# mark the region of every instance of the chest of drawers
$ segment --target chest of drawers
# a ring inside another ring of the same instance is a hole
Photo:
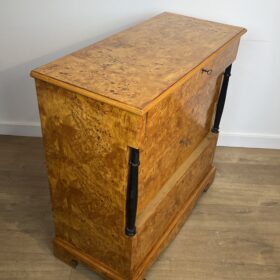
[[[201,194],[213,182],[215,170],[212,164],[231,66],[236,56],[241,35],[245,33],[245,29],[168,13],[163,13],[145,22],[34,70],[30,73],[35,79],[46,157],[55,229],[54,252],[57,257],[70,264],[83,262],[108,279],[118,279],[135,280],[142,279],[146,270],[177,233]]]

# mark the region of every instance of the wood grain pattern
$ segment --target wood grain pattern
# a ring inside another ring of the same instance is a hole
[[[125,222],[126,190],[128,171],[128,146],[137,146],[137,140],[142,130],[142,121],[140,117],[83,96],[79,96],[60,88],[38,80],[36,83],[48,170],[55,226],[56,230],[56,237],[66,241],[123,274],[127,273],[130,267],[130,251],[129,247],[130,241],[124,234]]]
[[[137,279],[139,272],[135,272],[146,257],[147,251],[152,244],[133,238],[129,238],[124,234],[125,222],[125,210],[128,164],[128,144],[137,144],[137,139],[143,139],[143,118],[118,109],[83,96],[77,96],[73,93],[41,81],[36,81],[37,92],[45,146],[56,235],[54,244],[56,255],[70,265],[77,260],[86,262],[109,279]],[[139,219],[139,235],[151,221],[154,209],[148,210]],[[204,173],[192,171],[193,187],[198,183]],[[176,196],[181,192],[174,187],[175,181],[169,186],[173,189],[172,200],[177,201]],[[201,158],[206,167],[212,164],[212,158]],[[169,225],[170,218],[160,222],[163,228]],[[181,173],[188,169],[192,170],[192,166],[184,166]],[[213,153],[215,144],[207,148]],[[168,205],[172,202],[166,198],[164,205]],[[143,234],[144,240],[154,241]],[[87,257],[81,257],[82,253],[90,256],[90,262]],[[135,245],[139,253],[135,254]],[[119,119],[127,121],[119,123]],[[206,148],[202,145],[201,152]],[[69,255],[72,251],[74,258]],[[157,249],[153,254],[158,254]],[[148,216],[146,222],[144,216]],[[152,253],[150,259],[154,259]],[[141,266],[141,271],[145,269]]]
[[[128,109],[135,108],[135,112],[139,112],[171,86],[224,45],[234,38],[239,38],[246,30],[242,28],[206,21],[170,13],[163,13],[143,23],[76,52],[37,69],[32,72],[33,77],[47,80],[52,83],[60,82],[63,87],[71,85],[78,89],[85,91],[94,98],[104,97],[103,102],[117,101],[113,104],[118,106],[127,105]]]
[[[140,144],[141,154],[141,167],[139,177],[139,202],[138,213],[139,215],[168,179],[186,159],[208,133],[211,127],[214,107],[219,93],[224,69],[233,62],[236,56],[239,43],[238,39],[229,47],[223,49],[219,56],[208,61],[203,68],[212,69],[212,74],[209,76],[201,71],[197,72],[188,80],[173,91],[172,94],[163,99],[156,105],[150,109],[146,116],[146,126],[145,136]]]
[[[280,150],[217,147],[214,161],[217,171],[214,183],[207,193],[202,195],[187,221],[173,241],[149,270],[145,278],[149,280],[180,280],[184,279],[201,280],[234,280],[238,279],[271,280],[279,280],[280,276],[279,264],[280,254],[280,178],[279,174],[280,158]],[[0,135],[0,152],[1,156],[0,167],[0,236],[2,241],[0,245],[0,279],[11,280],[99,280],[103,279],[86,266],[79,263],[76,268],[66,265],[53,256],[51,248],[51,240],[53,236],[53,226],[48,188],[48,183],[44,160],[42,139],[35,137],[21,137]]]
[[[108,280],[141,280],[148,268],[183,225],[184,218],[189,214],[200,194],[213,181],[215,169],[212,165],[217,138],[210,129],[224,69],[235,60],[241,35],[245,29],[194,19],[169,13],[165,13],[142,24],[31,72],[35,79],[46,155],[55,229],[54,254],[70,266],[82,261]],[[127,188],[129,169],[129,152],[132,147],[140,150],[139,188],[139,202],[136,223],[137,234],[132,238],[125,235]],[[202,69],[210,69],[211,75],[206,74]]]
[[[201,192],[211,184],[214,178],[215,170],[211,165],[216,145],[217,135],[210,133],[194,152],[170,179],[145,212],[138,221],[138,234],[133,238],[129,239],[131,248],[130,262],[127,262],[126,266],[130,267],[130,272],[128,275],[120,274],[119,271],[113,269],[111,264],[101,261],[92,254],[87,253],[79,247],[75,247],[70,242],[57,237],[54,241],[56,255],[66,263],[72,265],[74,260],[83,262],[108,279],[117,280],[125,279],[134,280],[142,280],[147,269],[175,235],[183,224],[183,222],[194,206]],[[96,236],[94,232],[91,232],[92,236]]]
[[[181,220],[186,214],[187,211],[189,214],[192,208],[190,205],[194,206],[195,200],[199,197],[199,193],[211,184],[214,178],[215,170],[212,166],[212,162],[216,144],[217,136],[210,133],[201,143],[188,159],[179,167],[153,199],[138,220],[138,233],[133,243],[134,248],[132,257],[137,275],[142,275],[146,270],[148,265],[150,265],[157,255],[158,256],[161,249],[166,246],[171,235],[175,226],[177,232],[182,224]]]

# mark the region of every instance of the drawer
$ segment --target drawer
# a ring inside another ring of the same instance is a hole
[[[207,59],[197,67],[195,72],[191,73],[190,77],[173,89],[171,94],[162,100],[147,113],[146,122],[145,136],[140,146],[140,159],[141,163],[139,173],[139,196],[138,213],[140,214],[161,188],[168,179],[187,158],[209,132],[211,128],[212,119],[214,108],[220,88],[222,77],[222,72],[235,58],[239,41],[235,41],[226,48],[222,49]],[[203,69],[210,69],[211,73],[206,73]]]
[[[184,77],[174,85],[174,89],[170,88],[169,90],[171,95],[173,95],[173,92],[181,91],[185,93],[183,98],[190,98],[197,93],[199,89],[207,83],[211,82],[211,79],[218,79],[218,78],[230,64],[232,64],[236,57],[238,49],[240,39],[234,39],[231,44],[218,50],[218,51],[207,58],[185,77]]]
[[[169,232],[172,232],[172,223],[176,220],[180,220],[180,216],[184,216],[184,209],[191,201],[195,200],[194,195],[196,191],[201,192],[204,188],[206,184],[202,182],[212,170],[212,161],[215,149],[217,138],[216,134],[209,133],[195,150],[190,158],[187,159],[166,183],[161,190],[150,203],[148,207],[144,211],[137,221],[138,233],[136,237],[135,264],[137,266],[141,265],[141,261],[146,260],[151,249],[158,246],[162,246],[159,237],[163,236]]]
[[[225,69],[228,66],[235,60],[237,53],[240,39],[235,39],[229,46],[222,48],[219,50],[214,54],[205,60],[202,64],[198,66],[199,70],[198,73],[199,77],[197,78],[202,80],[202,83],[208,81],[206,80],[210,77],[216,77],[220,75]]]

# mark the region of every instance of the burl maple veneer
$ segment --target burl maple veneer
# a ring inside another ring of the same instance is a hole
[[[108,279],[139,280],[164,247],[174,238],[202,192],[212,183],[215,172],[212,162],[232,63],[235,59],[241,35],[245,33],[245,29],[169,13],[163,13],[145,22],[34,70],[31,74],[35,79],[45,148],[55,228],[54,253],[57,257],[70,264],[83,262]]]

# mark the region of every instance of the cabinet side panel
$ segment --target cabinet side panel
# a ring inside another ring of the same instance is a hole
[[[146,134],[141,145],[141,149],[140,158],[141,162],[139,178],[139,207],[138,216],[142,212],[168,179],[186,159],[210,131],[215,104],[219,93],[224,69],[233,62],[236,56],[239,40],[236,40],[233,44],[219,51],[218,55],[214,56],[202,64],[200,71],[195,72],[189,79],[175,87],[173,92],[153,107],[147,114]],[[203,68],[212,70],[211,76],[201,70]]]
[[[128,146],[135,146],[142,130],[142,118],[109,105],[74,93],[50,84],[37,80],[36,85],[48,171],[48,175],[51,194],[56,237],[65,241],[115,270],[124,275],[129,270],[131,249],[130,239],[125,236],[125,212],[129,151]]]

